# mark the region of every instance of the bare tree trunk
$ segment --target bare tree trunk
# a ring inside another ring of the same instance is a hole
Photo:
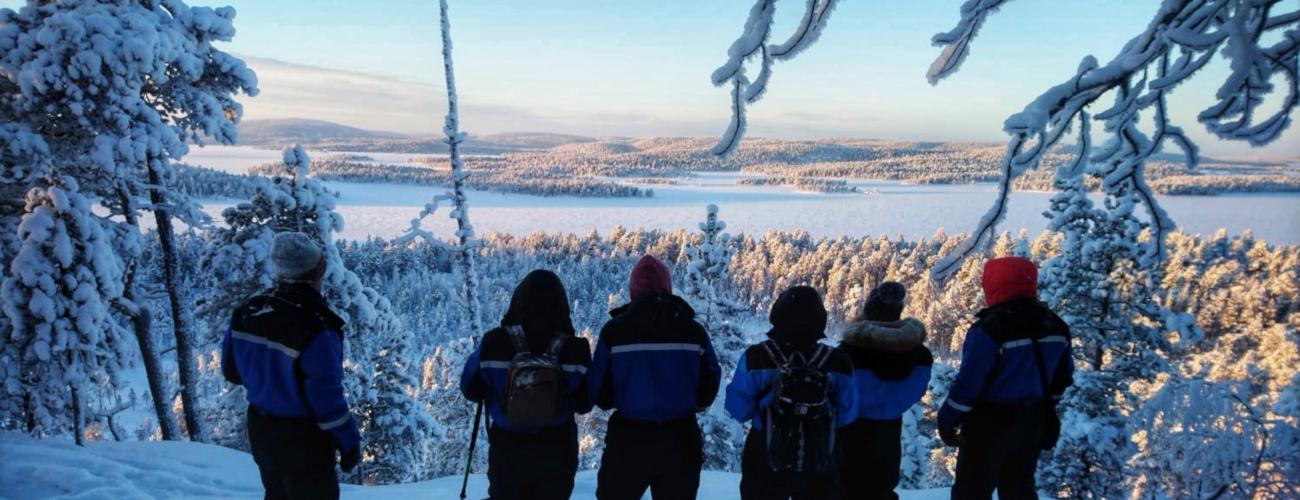
[[[70,386],[72,403],[72,408],[73,430],[75,443],[79,446],[84,446],[82,421],[83,415],[82,403],[79,392],[75,386]]]
[[[478,336],[481,332],[480,302],[478,296],[479,285],[476,268],[475,251],[471,243],[475,233],[469,219],[467,200],[465,195],[466,181],[469,174],[463,170],[459,147],[464,138],[458,127],[458,98],[456,89],[449,22],[448,8],[446,0],[440,0],[442,44],[442,53],[444,61],[444,70],[448,99],[448,111],[445,119],[444,132],[447,136],[446,141],[449,145],[449,156],[452,175],[453,204],[458,228],[457,232],[460,254],[460,266],[465,282],[465,294],[473,335]]]
[[[127,267],[122,301],[113,302],[116,308],[131,319],[139,347],[155,413],[163,440],[176,440],[180,436],[177,424],[169,408],[165,382],[160,366],[160,361],[153,341],[151,329],[151,310],[136,298],[136,278],[139,262],[133,257]],[[139,226],[134,204],[128,192],[120,191],[119,195],[125,220],[130,230],[138,232]]]
[[[191,440],[202,442],[208,441],[199,423],[195,393],[197,381],[192,330],[189,324],[189,317],[182,304],[171,209],[162,193],[162,182],[157,172],[151,166],[147,168],[150,187],[149,196],[153,206],[162,257],[164,276],[164,285],[169,301],[176,347],[176,354],[181,388],[180,393],[186,430]]]

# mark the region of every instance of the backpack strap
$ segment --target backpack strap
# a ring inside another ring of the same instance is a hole
[[[548,353],[558,359],[562,352],[565,345],[571,336],[562,332],[557,332],[551,341],[548,347]]]
[[[505,327],[508,334],[516,351],[516,354],[530,352],[522,327],[519,325],[510,325]]]
[[[812,357],[808,363],[809,366],[820,371],[824,371],[823,368],[831,356],[832,352],[830,348],[822,344],[817,344]]]
[[[781,350],[779,346],[772,340],[767,340],[762,343],[764,348],[775,363],[779,366],[784,366],[790,361]]]

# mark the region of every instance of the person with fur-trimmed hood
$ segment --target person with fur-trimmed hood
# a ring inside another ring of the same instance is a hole
[[[629,287],[630,303],[612,310],[610,319],[601,330],[589,376],[590,398],[602,409],[611,410],[597,483],[596,497],[601,500],[639,500],[648,488],[655,499],[681,499],[696,498],[703,459],[702,434],[695,415],[711,406],[719,390],[721,368],[708,334],[695,319],[695,311],[681,298],[673,294],[669,267],[647,254],[632,268]]]
[[[767,334],[768,340],[749,347],[740,358],[734,375],[726,390],[725,409],[737,421],[752,423],[742,454],[740,493],[743,500],[786,499],[834,499],[838,493],[837,453],[834,449],[835,429],[854,421],[857,396],[850,359],[837,349],[822,344],[828,315],[816,290],[806,286],[796,286],[784,291],[773,304],[769,317],[772,327]],[[807,400],[809,379],[824,393],[816,395],[825,403],[813,408],[804,405],[805,416],[819,415],[815,422],[803,421],[785,410],[789,404]],[[775,423],[773,419],[802,424],[798,429]],[[818,375],[797,368],[815,366]],[[773,450],[769,444],[784,446],[781,450]],[[804,442],[818,447],[805,448]],[[794,436],[793,442],[781,436]],[[808,451],[819,451],[815,456]]]
[[[893,281],[882,283],[870,292],[860,319],[845,326],[840,347],[852,361],[858,394],[857,419],[840,430],[839,440],[843,450],[841,483],[845,499],[898,499],[894,491],[900,479],[902,415],[921,399],[928,387],[933,361],[932,353],[923,345],[927,335],[924,325],[916,318],[901,318],[907,291],[903,285]]]
[[[1038,498],[1034,477],[1041,450],[1051,449],[1058,439],[1060,422],[1056,413],[1056,402],[1073,381],[1071,337],[1067,324],[1037,298],[1037,268],[1030,260],[1017,257],[991,259],[985,265],[982,280],[986,308],[980,311],[965,337],[959,372],[938,415],[939,434],[946,445],[959,447],[955,481],[951,493],[953,499],[989,499],[995,490],[1002,499]]]
[[[485,333],[476,349],[467,360],[460,381],[462,393],[470,401],[484,403],[488,417],[488,496],[495,500],[557,500],[570,498],[578,465],[578,438],[575,415],[588,413],[592,408],[586,387],[586,373],[592,359],[587,339],[576,336],[566,291],[559,277],[548,270],[534,270],[527,274],[516,287],[500,326]],[[543,385],[536,383],[543,379],[554,383]],[[535,394],[544,394],[546,398],[538,399]],[[526,370],[532,375],[520,377]]]

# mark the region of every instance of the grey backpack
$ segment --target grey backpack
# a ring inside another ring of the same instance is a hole
[[[516,351],[509,366],[507,391],[504,407],[507,421],[512,425],[530,427],[545,427],[553,424],[560,415],[563,399],[568,396],[567,382],[560,360],[560,354],[570,335],[557,333],[543,353],[534,353],[529,350],[522,328],[516,324],[506,327]]]

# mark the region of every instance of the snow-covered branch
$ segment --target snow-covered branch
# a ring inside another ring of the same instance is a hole
[[[785,41],[779,44],[769,44],[777,0],[756,0],[750,11],[741,34],[729,47],[727,61],[712,73],[711,80],[715,86],[732,85],[731,98],[732,116],[727,129],[711,151],[714,155],[725,156],[734,152],[746,130],[745,110],[747,106],[756,102],[764,96],[775,62],[791,60],[819,40],[837,0],[806,0],[804,14],[794,33]],[[758,76],[751,81],[746,74],[745,64],[752,59],[758,59],[760,68]]]
[[[957,71],[969,53],[969,45],[976,36],[985,19],[1009,0],[967,0],[961,7],[962,16],[956,27],[949,31],[934,35],[932,41],[933,45],[944,47],[941,53],[932,64],[927,74],[928,82],[936,86],[939,81]]]
[[[1151,231],[1151,248],[1143,253],[1139,263],[1148,269],[1165,256],[1164,236],[1176,226],[1158,203],[1145,178],[1145,163],[1169,143],[1183,151],[1188,168],[1197,166],[1199,151],[1182,129],[1169,121],[1167,97],[1179,84],[1205,66],[1220,49],[1231,62],[1229,75],[1215,96],[1218,101],[1197,118],[1217,137],[1263,146],[1277,139],[1290,122],[1290,114],[1297,105],[1297,53],[1300,18],[1290,13],[1270,18],[1268,11],[1277,1],[1221,0],[1168,0],[1162,3],[1146,30],[1128,42],[1111,61],[1101,66],[1092,56],[1084,58],[1074,76],[1046,91],[1004,122],[1004,129],[1011,137],[1005,153],[997,198],[969,238],[932,268],[932,276],[939,281],[953,274],[964,258],[988,245],[1005,213],[1012,181],[1028,170],[1037,168],[1045,155],[1084,110],[1106,94],[1114,93],[1114,105],[1093,117],[1105,125],[1106,140],[1097,153],[1078,160],[1096,165],[1105,191],[1127,206],[1144,205]],[[963,19],[953,31],[936,35],[935,42],[947,46],[928,74],[933,83],[957,70],[983,20],[1004,1],[970,0],[962,8]],[[1287,82],[1286,94],[1276,112],[1260,120],[1257,115],[1267,95],[1274,91],[1273,77],[1278,74]],[[1263,31],[1287,27],[1282,40],[1269,47],[1258,45]],[[1150,112],[1154,122],[1145,132],[1139,125],[1142,112]],[[1083,169],[1074,169],[1061,174],[1083,176]]]

